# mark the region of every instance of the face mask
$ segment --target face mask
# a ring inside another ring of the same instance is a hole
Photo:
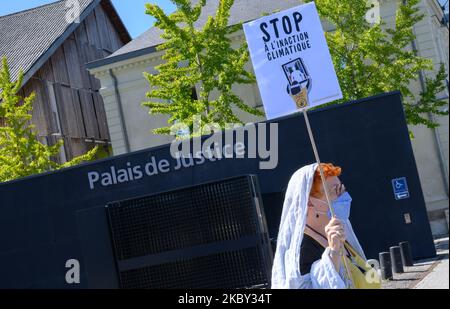
[[[345,220],[349,219],[350,215],[351,205],[352,199],[349,193],[348,192],[344,192],[344,193],[337,198],[337,199],[332,202],[332,206],[336,217],[341,220]],[[329,209],[328,211],[328,215],[331,220],[331,213]]]
[[[337,218],[341,220],[345,220],[349,219],[351,206],[352,199],[349,193],[345,192],[335,200],[332,203],[333,210],[336,217]],[[331,212],[329,209],[327,213],[329,219],[333,218],[332,217]],[[327,202],[318,199],[314,199],[321,202],[327,204]],[[316,212],[321,213],[320,211],[316,211]]]

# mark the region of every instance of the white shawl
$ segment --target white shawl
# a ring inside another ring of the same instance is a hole
[[[308,209],[308,201],[313,181],[314,174],[319,164],[313,164],[304,167],[297,171],[292,177],[289,183],[286,193],[279,230],[277,245],[272,272],[272,289],[342,289],[348,286],[343,280],[345,272],[343,268],[337,273],[329,256],[329,249],[326,249],[321,259],[313,263],[309,274],[301,275],[299,267],[300,257],[300,247],[303,237],[306,221],[306,217]],[[347,240],[358,252],[365,259],[363,251],[354,233],[349,219],[345,223],[346,236]]]

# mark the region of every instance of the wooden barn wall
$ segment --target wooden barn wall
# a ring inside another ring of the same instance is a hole
[[[85,153],[97,144],[103,145],[108,150],[110,139],[102,97],[99,93],[100,83],[86,70],[86,63],[106,57],[124,45],[107,14],[100,5],[78,26],[75,31],[28,82],[22,88],[22,95],[29,95],[32,91],[36,93],[32,121],[38,131],[40,138],[44,143],[53,144],[62,137],[66,143],[58,161],[65,161]]]

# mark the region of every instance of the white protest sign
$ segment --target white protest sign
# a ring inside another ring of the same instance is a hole
[[[343,98],[342,94],[327,44],[315,3],[312,2],[244,24],[244,30],[247,40],[256,76],[266,113],[266,118],[271,119],[290,114],[306,107],[313,107]],[[310,99],[307,105],[306,95]]]

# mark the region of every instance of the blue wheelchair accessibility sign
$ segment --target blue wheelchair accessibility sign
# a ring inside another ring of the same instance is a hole
[[[406,177],[402,177],[402,178],[393,179],[392,182],[393,189],[394,193],[395,199],[398,200],[406,199],[410,197],[410,195],[407,183]]]

